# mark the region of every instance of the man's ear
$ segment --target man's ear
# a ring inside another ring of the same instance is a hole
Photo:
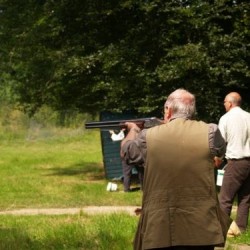
[[[230,109],[235,106],[232,102],[229,102],[229,107]]]
[[[167,121],[172,117],[172,109],[168,107],[168,108],[165,109],[165,111],[164,120]]]

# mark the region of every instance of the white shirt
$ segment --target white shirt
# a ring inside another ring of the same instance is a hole
[[[219,123],[219,128],[223,137],[227,143],[226,158],[229,159],[239,159],[247,157],[250,157],[250,114],[237,106],[238,107],[234,107],[221,117]]]

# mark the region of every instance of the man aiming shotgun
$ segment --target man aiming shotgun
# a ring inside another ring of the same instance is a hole
[[[127,135],[121,143],[121,155],[126,164],[137,164],[145,166],[141,214],[134,242],[134,250],[155,249],[192,250],[213,250],[215,246],[222,245],[226,242],[226,235],[230,222],[229,217],[221,211],[218,201],[214,177],[214,156],[223,157],[227,145],[221,135],[217,125],[194,120],[195,108],[195,96],[184,89],[178,89],[169,95],[164,105],[164,124],[143,130],[135,123],[131,122],[126,123],[128,131]]]
[[[101,131],[103,131],[108,130],[110,134],[110,138],[111,138],[113,142],[118,142],[125,138],[124,137],[127,131],[126,122],[132,122],[142,129],[144,128],[148,128],[161,124],[163,124],[163,121],[155,117],[148,117],[144,118],[138,118],[126,120],[115,120],[107,121],[89,122],[85,123],[85,128],[88,129],[101,129]],[[132,172],[134,168],[135,168],[138,174],[138,178],[140,185],[141,191],[143,188],[143,176],[144,170],[143,166],[137,165],[139,164],[134,165],[128,164],[123,160],[121,159],[122,170],[123,174],[123,182],[124,192],[130,192],[134,190],[131,188]],[[118,133],[116,132],[119,131]]]

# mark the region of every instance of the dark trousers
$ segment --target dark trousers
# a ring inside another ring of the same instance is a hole
[[[220,204],[221,208],[230,216],[235,197],[237,197],[238,208],[237,210],[236,223],[240,229],[242,231],[246,230],[248,221],[249,210],[250,206],[250,159],[243,159],[239,160],[228,160],[227,166],[225,170],[223,181],[219,196]]]
[[[141,187],[142,190],[143,186],[143,173],[144,169],[143,167],[139,167],[126,164],[126,162],[124,161],[122,161],[123,175],[123,180],[124,190],[125,192],[130,191],[131,180],[132,174],[132,169],[135,167],[138,173],[138,177]]]

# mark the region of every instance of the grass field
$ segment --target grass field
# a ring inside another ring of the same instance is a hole
[[[106,192],[106,186],[108,181],[105,179],[100,142],[99,132],[92,132],[90,133],[82,131],[81,133],[68,136],[58,136],[46,138],[39,138],[35,140],[26,139],[10,140],[2,141],[0,148],[0,197],[1,201],[0,206],[1,209],[12,209],[28,207],[76,207],[90,205],[139,205],[141,198],[138,192],[132,194],[114,193]],[[120,190],[122,190],[122,183],[118,183]]]
[[[120,192],[106,192],[107,180],[105,179],[99,135],[99,131],[85,131],[81,129],[58,129],[54,130],[27,131],[20,134],[0,134],[1,139],[0,150],[0,207],[1,211],[25,208],[57,208],[80,207],[92,205],[100,206],[104,205],[121,206],[127,205],[140,206],[141,202],[141,192],[124,193]],[[127,214],[96,215],[92,216],[81,212],[76,215],[0,215],[0,250],[53,249],[73,250],[78,249],[128,250],[132,249],[132,242],[138,218]],[[249,232],[244,235],[229,242],[248,243],[250,237]],[[123,190],[122,183],[118,183],[119,189]]]
[[[1,216],[1,223],[0,234],[0,250],[20,250],[43,249],[41,250],[55,249],[59,250],[63,249],[67,250],[74,249],[95,249],[108,250],[106,249],[119,250],[132,250],[132,242],[134,233],[136,229],[136,222],[137,218],[123,213],[119,214],[103,215],[89,216],[85,214],[73,215],[46,216],[42,215],[38,216],[18,216],[14,218],[9,216]]]
[[[81,207],[93,205],[99,206],[106,205],[118,206],[123,205],[140,205],[141,199],[140,191],[131,193],[115,192],[107,192],[106,187],[109,180],[105,180],[100,141],[100,135],[98,131],[87,132],[82,129],[75,130],[65,129],[30,131],[19,134],[1,134],[0,155],[0,210],[5,211],[26,208],[58,208]],[[0,250],[13,249],[96,249],[132,249],[132,241],[138,217],[132,217],[127,214],[118,214],[90,216],[81,212],[77,215],[24,215],[0,215]],[[123,190],[122,182],[118,182],[119,190]]]

